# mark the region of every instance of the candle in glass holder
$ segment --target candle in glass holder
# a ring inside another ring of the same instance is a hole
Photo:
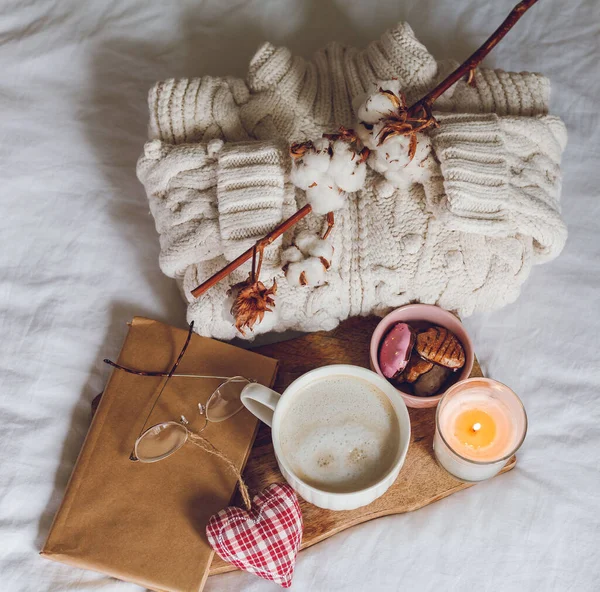
[[[434,439],[434,451],[439,464],[458,479],[476,482],[492,477],[497,474],[521,445],[525,437],[527,429],[527,417],[521,401],[513,391],[503,384],[487,378],[472,378],[460,382],[449,388],[439,403],[436,415],[436,429]]]

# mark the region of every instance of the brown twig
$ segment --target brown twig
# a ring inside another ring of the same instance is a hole
[[[283,222],[263,238],[258,241],[254,246],[248,249],[238,257],[222,269],[193,290],[191,293],[194,297],[199,297],[210,288],[226,277],[245,262],[251,258],[256,248],[265,247],[269,245],[285,232],[306,216],[312,211],[312,206],[307,204]]]
[[[323,240],[327,239],[332,231],[335,223],[334,212],[329,212],[328,211],[326,221],[327,219],[327,225],[328,225],[326,230],[322,237]]]
[[[417,118],[423,115],[427,116],[431,121],[430,125],[434,125],[435,120],[431,113],[431,108],[434,102],[447,90],[462,78],[474,70],[488,54],[504,37],[508,32],[518,21],[529,8],[535,4],[538,0],[522,0],[510,13],[500,26],[490,36],[473,54],[431,91],[408,109],[408,114],[409,118]],[[469,81],[472,79],[470,74]]]
[[[258,254],[258,263],[256,264],[256,268],[254,268],[254,262],[253,265],[253,277],[255,282],[259,279],[263,261],[264,251],[265,246],[262,244],[258,246],[257,245],[256,250]]]
[[[475,79],[475,68],[472,69],[468,71],[467,77],[465,81],[467,85],[472,86],[476,86]]]
[[[256,272],[255,274],[256,264],[257,244],[254,244],[252,252],[251,274],[251,281],[253,284],[256,280]]]

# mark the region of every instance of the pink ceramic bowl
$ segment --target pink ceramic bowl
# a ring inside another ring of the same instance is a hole
[[[437,306],[424,304],[409,304],[393,311],[383,318],[377,326],[372,336],[370,346],[370,363],[372,370],[384,377],[378,362],[379,349],[382,340],[392,326],[399,322],[424,321],[444,327],[453,333],[459,340],[463,346],[465,353],[466,361],[456,381],[468,378],[473,367],[474,355],[472,343],[464,327],[458,318],[451,313]],[[403,391],[401,387],[394,385],[400,393],[408,407],[419,408],[435,407],[443,396],[444,392],[428,397],[419,397]]]

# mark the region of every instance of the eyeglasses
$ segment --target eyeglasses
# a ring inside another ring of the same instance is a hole
[[[190,439],[195,440],[195,436],[206,428],[209,423],[219,423],[232,417],[242,409],[241,392],[246,385],[253,381],[241,376],[228,377],[220,376],[189,374],[176,374],[175,372],[188,347],[195,323],[191,322],[184,345],[169,373],[140,371],[120,365],[107,359],[103,361],[117,369],[140,376],[166,377],[161,389],[145,419],[130,456],[130,460],[148,463],[156,462],[168,457],[178,450]],[[179,421],[170,421],[162,422],[145,429],[149,419],[168,383],[172,377],[183,378],[197,378],[221,381],[205,404],[197,403],[199,415],[204,418],[204,424],[200,429],[192,431],[188,428],[189,422],[185,416],[181,415]]]

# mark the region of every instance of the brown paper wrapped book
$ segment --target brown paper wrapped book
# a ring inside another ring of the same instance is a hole
[[[204,532],[210,516],[228,505],[236,486],[236,478],[224,465],[222,460],[189,444],[165,460],[150,464],[132,462],[129,457],[146,417],[165,380],[160,377],[141,377],[115,369],[105,390],[42,553],[47,558],[103,573],[159,591],[196,592],[203,587],[213,555]],[[225,376],[242,375],[269,387],[273,382],[278,367],[275,360],[194,334],[177,372]],[[135,317],[118,360],[119,364],[142,370],[169,371],[186,339],[186,332],[152,320]],[[176,420],[183,414],[190,420],[192,429],[204,425],[197,411],[197,402],[205,403],[218,384],[215,380],[172,377],[146,425],[150,426],[163,421]],[[257,420],[243,408],[239,413],[223,422],[209,425],[202,434],[241,469],[246,461],[256,433]]]

